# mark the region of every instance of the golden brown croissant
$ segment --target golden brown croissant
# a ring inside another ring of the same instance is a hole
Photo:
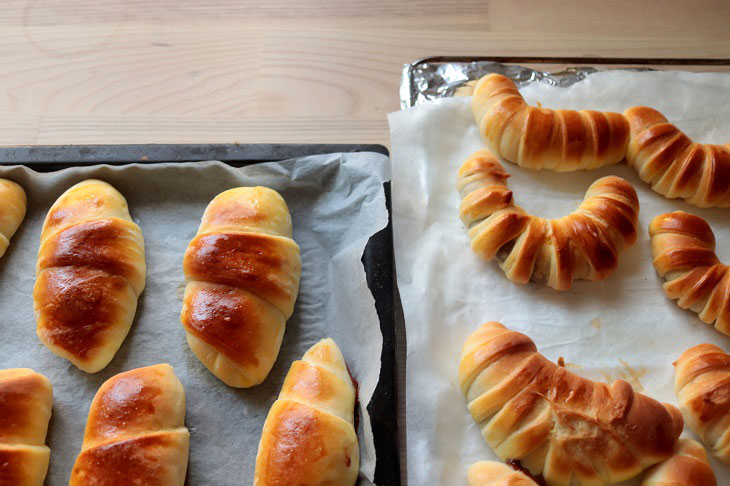
[[[617,267],[619,253],[636,242],[639,202],[635,191],[629,183],[619,177],[611,176],[599,179],[590,186],[581,205],[573,212],[561,218],[550,220],[528,214],[514,203],[512,192],[507,188],[506,180],[509,176],[496,158],[488,150],[480,150],[471,155],[461,167],[458,176],[458,187],[462,197],[460,217],[469,230],[472,249],[488,262],[496,256],[507,277],[517,283],[542,282],[557,290],[569,289],[574,279],[600,280],[609,276]]]
[[[299,248],[292,238],[292,222],[286,203],[276,191],[262,187],[240,187],[223,192],[214,198],[206,209],[196,237],[190,243],[184,256],[183,267],[187,283],[181,317],[190,348],[208,369],[230,387],[248,387],[261,383],[269,373],[278,355],[287,319],[291,316],[298,291],[301,269]]]
[[[632,107],[623,112],[630,124],[631,136],[626,155],[626,160],[637,172],[640,178],[651,185],[652,189],[668,198],[681,198],[692,204],[702,207],[730,207],[730,145],[720,145],[702,144],[694,142],[666,119],[661,113],[649,107]]]
[[[53,396],[51,383],[46,377],[29,369],[0,369],[0,486],[42,486],[48,469],[50,454],[50,450],[45,444],[47,431],[52,409]]]
[[[538,486],[535,482],[524,474],[514,470],[502,463],[494,461],[481,461],[472,465],[467,472],[469,486]]]
[[[685,351],[676,362],[675,390],[682,413],[689,427],[698,435],[713,454],[725,463],[730,464],[730,355],[726,354],[717,346],[710,344],[700,344]]]
[[[708,461],[705,449],[696,441],[688,439],[680,439],[677,451],[672,457],[648,470],[640,486],[717,486],[717,482],[713,471]]]
[[[306,352],[302,360],[293,363],[287,375],[278,398],[272,406],[265,422],[257,455],[254,486],[353,486],[357,479],[359,468],[359,448],[354,426],[354,410],[356,398],[356,390],[340,350],[332,339],[325,339],[316,344]]]
[[[619,162],[624,158],[629,138],[629,125],[622,114],[608,112],[563,110],[552,110],[529,106],[520,94],[513,81],[499,74],[490,74],[481,78],[475,87],[472,99],[472,111],[480,133],[489,148],[496,154],[520,166],[532,169],[550,169],[558,171],[572,171],[584,169],[592,169]]]
[[[114,376],[102,385],[92,401],[86,426],[82,448],[72,471],[69,486],[112,486],[133,485],[156,486],[183,486],[185,479],[188,459],[189,433],[184,424],[185,412],[185,395],[183,387],[169,364],[161,364],[127,371]]]
[[[67,359],[82,370],[91,373],[101,370],[111,361],[128,333],[135,315],[138,297],[144,289],[146,272],[144,245],[141,229],[132,221],[125,198],[109,184],[96,180],[86,180],[68,189],[52,206],[44,222],[36,269],[36,282],[33,292],[38,337],[52,352]]]
[[[15,233],[25,217],[26,211],[27,198],[24,190],[16,183],[6,179],[0,179],[0,258],[4,255],[9,245],[9,241]]]
[[[716,329],[725,334],[730,336],[730,271],[727,266],[721,263],[715,253],[715,238],[710,226],[700,217],[680,211],[659,215],[651,222],[649,230],[654,266],[659,275],[667,280],[663,287],[665,294],[671,299],[677,299],[677,303],[681,308],[690,309],[698,313],[700,319],[709,324],[714,323]]]
[[[498,322],[490,322],[483,325],[467,339],[462,352],[459,373],[459,384],[467,399],[470,413],[479,426],[486,441],[502,459],[518,460],[533,476],[542,474],[549,486],[577,486],[610,484],[636,476],[644,469],[671,456],[683,427],[683,421],[679,411],[671,405],[664,405],[644,395],[635,392],[629,384],[620,380],[610,386],[580,377],[551,362],[537,352],[534,342],[524,335],[507,329]]]

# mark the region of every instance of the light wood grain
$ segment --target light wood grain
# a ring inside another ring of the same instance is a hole
[[[431,55],[492,55],[730,57],[730,33],[726,27],[730,6],[726,1],[603,1],[471,0],[451,1],[435,0],[272,0],[258,3],[251,0],[77,0],[6,0],[0,13],[0,144],[54,143],[197,142],[364,142],[388,144],[386,113],[398,109],[398,84],[403,63]]]

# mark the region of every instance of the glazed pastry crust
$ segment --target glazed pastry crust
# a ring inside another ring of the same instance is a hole
[[[677,451],[672,457],[648,470],[640,486],[717,486],[717,482],[713,471],[708,461],[706,452],[702,446],[694,440],[686,439],[680,439]]]
[[[53,395],[51,383],[46,377],[29,369],[0,369],[0,485],[25,486],[42,486],[46,477],[50,456],[50,450],[45,444],[47,431],[52,409]]]
[[[9,245],[11,239],[24,219],[26,213],[27,199],[26,194],[22,187],[15,182],[5,179],[0,179],[0,258],[4,255]]]
[[[681,211],[676,211],[658,216],[651,223],[649,229],[654,266],[658,274],[667,280],[663,287],[668,298],[676,300],[679,307],[695,311],[701,320],[709,324],[714,324],[716,329],[726,335],[730,335],[730,269],[720,261],[715,253],[715,237],[709,225],[700,217]]]
[[[557,290],[568,290],[575,279],[604,280],[618,267],[618,255],[636,241],[639,203],[635,190],[627,181],[615,176],[604,177],[594,182],[588,189],[581,205],[573,212],[561,218],[550,220],[531,215],[515,204],[512,193],[506,182],[509,176],[494,155],[487,150],[480,150],[471,155],[460,168],[458,175],[458,188],[461,194],[460,218],[469,229],[472,249],[486,261],[497,258],[507,277],[514,282],[524,284],[531,280],[544,283]]]
[[[714,456],[730,465],[730,356],[717,346],[710,344],[700,344],[685,351],[675,363],[675,390],[682,413],[688,425],[702,440]]]
[[[481,136],[492,152],[517,165],[531,169],[549,169],[557,171],[571,171],[597,168],[619,162],[624,158],[629,139],[629,125],[623,115],[609,112],[562,110],[552,110],[530,106],[524,100],[513,81],[505,76],[493,73],[482,77],[476,84],[472,97],[472,111]]]
[[[583,378],[555,365],[537,352],[534,342],[525,335],[509,330],[497,322],[488,322],[468,338],[462,351],[459,373],[460,386],[467,400],[470,413],[479,426],[486,441],[503,460],[517,460],[534,476],[542,475],[549,486],[587,486],[611,484],[637,476],[642,470],[671,456],[683,427],[682,417],[676,408],[635,392],[629,384],[620,380],[610,386]]]
[[[287,319],[291,316],[298,291],[301,269],[299,246],[293,241],[291,218],[285,202],[277,192],[263,187],[241,187],[220,193],[207,207],[197,234],[187,248],[183,262],[184,273],[188,283],[185,290],[181,321],[186,331],[190,348],[206,367],[226,384],[233,387],[248,387],[261,383],[267,376],[277,358]]]
[[[146,271],[144,245],[141,229],[132,221],[125,198],[109,184],[96,180],[86,180],[70,188],[52,206],[43,224],[36,268],[36,281],[33,292],[38,338],[54,353],[67,359],[84,371],[91,373],[101,370],[111,361],[128,333],[135,315],[138,297],[144,289]]]
[[[185,410],[185,393],[171,366],[168,363],[136,369],[115,375],[103,384],[92,401],[85,431],[81,452],[76,461],[71,476],[69,486],[120,486],[132,484],[143,484],[147,486],[180,486],[184,485],[188,459],[189,433],[184,424]]]
[[[701,144],[693,141],[675,126],[669,123],[661,113],[651,108],[640,106],[627,109],[624,113],[630,125],[631,135],[626,157],[628,164],[634,168],[643,181],[649,183],[654,191],[670,199],[681,198],[699,207],[730,207],[730,145]]]
[[[254,486],[353,486],[357,479],[359,467],[359,448],[354,425],[354,412],[356,391],[339,348],[332,339],[325,339],[313,346],[300,361],[295,361],[286,377],[281,393],[269,412],[263,430],[257,456]]]
[[[469,469],[467,474],[469,486],[538,486],[534,481],[522,473],[514,470],[505,464],[494,461],[481,461],[472,465]]]

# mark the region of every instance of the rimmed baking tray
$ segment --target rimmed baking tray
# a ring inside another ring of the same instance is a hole
[[[570,85],[597,71],[609,69],[677,69],[695,71],[730,71],[730,59],[709,58],[705,59],[677,58],[611,58],[589,57],[520,57],[498,56],[485,57],[475,56],[438,56],[425,58],[403,66],[400,90],[401,107],[405,108],[437,98],[452,96],[465,84],[491,72],[497,72],[513,79],[518,85],[538,81],[561,86]]]
[[[138,144],[130,145],[0,146],[0,165],[24,165],[38,171],[51,171],[71,167],[102,164],[119,165],[134,163],[149,164],[169,162],[195,162],[203,160],[218,160],[237,167],[264,162],[278,161],[314,155],[343,152],[375,152],[388,156],[388,149],[380,145],[350,144]],[[397,401],[395,371],[394,288],[392,226],[390,220],[388,225],[370,238],[365,248],[362,259],[369,288],[373,295],[383,337],[380,378],[368,408],[376,451],[375,483],[379,486],[399,486],[401,482],[398,449],[397,424]],[[390,185],[385,183],[385,192],[387,208],[390,216]]]

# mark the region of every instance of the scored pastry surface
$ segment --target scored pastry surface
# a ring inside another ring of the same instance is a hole
[[[506,182],[509,175],[493,154],[487,150],[480,150],[469,156],[458,172],[458,188],[461,195],[460,218],[469,229],[472,249],[486,261],[497,258],[507,277],[514,282],[523,284],[531,280],[544,283],[557,290],[569,289],[574,279],[600,280],[609,276],[618,267],[618,255],[636,241],[639,203],[635,190],[627,181],[615,176],[603,177],[590,185],[581,204],[574,212],[561,218],[551,220],[531,215],[515,204],[512,193]]]

